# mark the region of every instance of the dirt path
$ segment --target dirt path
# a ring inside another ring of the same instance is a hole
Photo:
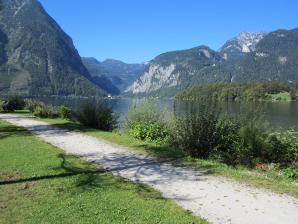
[[[15,125],[23,127],[37,135],[43,140],[64,150],[68,153],[78,155],[85,159],[99,164],[108,169],[115,174],[133,181],[147,184],[151,186],[162,193],[164,197],[175,200],[181,206],[206,219],[212,223],[261,224],[298,224],[298,200],[286,195],[279,195],[266,190],[258,189],[223,178],[205,175],[204,172],[196,171],[189,168],[176,167],[166,162],[160,163],[153,159],[140,154],[137,154],[124,147],[119,146],[91,137],[78,133],[57,128],[44,122],[37,121],[17,115],[0,114],[0,118],[9,122]]]

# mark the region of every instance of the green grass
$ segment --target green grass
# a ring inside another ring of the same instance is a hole
[[[117,144],[129,147],[133,150],[136,150],[147,153],[158,158],[171,159],[175,163],[191,166],[199,168],[207,169],[209,174],[223,176],[237,180],[237,181],[258,187],[266,188],[278,193],[285,193],[298,198],[298,186],[294,184],[296,180],[287,178],[279,174],[279,171],[275,170],[268,171],[252,170],[242,167],[233,167],[211,160],[204,160],[192,158],[185,153],[178,149],[168,147],[168,146],[159,145],[154,143],[146,142],[135,139],[125,134],[117,132],[105,132],[85,127],[78,123],[73,122],[60,119],[40,119],[44,121],[57,126],[75,131],[82,132],[85,134],[109,141]]]
[[[163,199],[159,193],[144,185],[132,183],[109,173],[74,156],[65,155],[61,150],[40,140],[25,130],[11,125],[0,120],[0,223],[108,223],[206,223],[178,206],[174,201]],[[68,124],[59,120],[51,120],[51,124],[57,121],[58,125]],[[96,132],[90,131],[94,136]]]

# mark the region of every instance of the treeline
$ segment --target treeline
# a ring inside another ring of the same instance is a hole
[[[275,100],[298,100],[298,84],[289,83],[269,82],[258,83],[256,82],[252,82],[250,83],[219,83],[207,85],[201,85],[190,88],[184,91],[180,92],[176,95],[176,99],[185,100],[194,100],[203,98],[207,97],[213,100],[222,101],[252,101]]]

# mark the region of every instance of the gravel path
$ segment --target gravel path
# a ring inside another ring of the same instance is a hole
[[[169,198],[174,200],[181,206],[206,219],[212,223],[221,224],[231,223],[242,224],[298,224],[298,200],[286,195],[281,195],[262,189],[258,189],[223,178],[208,176],[202,171],[195,170],[188,168],[176,167],[167,162],[160,163],[152,158],[133,152],[126,148],[101,140],[78,133],[57,128],[44,122],[36,121],[19,115],[5,114],[0,114],[0,118],[9,122],[15,125],[23,127],[37,135],[43,140],[64,150],[68,153],[78,155],[84,159],[101,165],[115,174],[133,181],[147,184],[151,186],[162,193],[165,198]]]

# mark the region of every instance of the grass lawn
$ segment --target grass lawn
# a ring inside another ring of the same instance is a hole
[[[121,223],[202,223],[207,223],[195,217],[189,212],[182,209],[171,200],[163,199],[159,193],[144,185],[135,184],[117,177],[95,166],[83,161],[76,157],[63,154],[61,150],[40,140],[25,130],[11,125],[0,120],[0,223],[98,223],[102,224]],[[104,133],[98,133],[90,131],[88,134],[104,137]],[[68,125],[60,120],[52,120],[51,123],[63,124]],[[107,138],[117,134],[106,134]]]
[[[285,193],[298,198],[298,186],[295,184],[298,180],[290,179],[278,174],[278,171],[272,170],[272,171],[250,170],[243,167],[239,167],[235,168],[215,161],[196,159],[187,155],[180,150],[138,140],[127,135],[115,132],[105,132],[85,127],[77,123],[60,119],[38,119],[54,125],[76,131],[82,132],[88,135],[92,136],[125,146],[127,146],[134,150],[143,151],[153,156],[160,158],[174,159],[177,163],[208,169],[210,174],[223,176],[235,179],[238,181],[258,187],[268,188],[278,193]]]

